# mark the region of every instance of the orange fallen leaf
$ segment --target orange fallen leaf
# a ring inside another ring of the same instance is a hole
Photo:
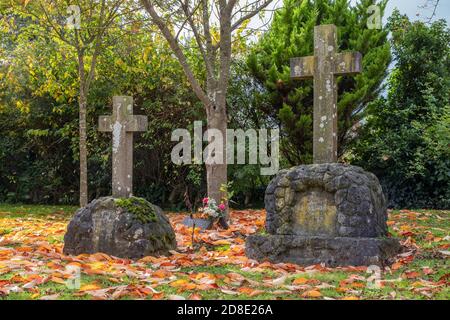
[[[9,281],[18,283],[16,282],[24,283],[29,282],[25,278],[17,274],[12,277],[11,277]]]
[[[292,284],[295,285],[302,285],[307,283],[308,281],[308,279],[306,278],[302,278],[302,277],[300,278],[296,278],[293,282]]]
[[[188,280],[184,279],[180,279],[175,281],[174,281],[169,284],[172,287],[179,287],[183,286],[188,283]]]
[[[66,281],[63,279],[59,277],[53,276],[50,279],[50,281],[60,284],[66,284]]]
[[[79,290],[81,292],[97,290],[101,289],[101,287],[99,285],[95,284],[87,284],[82,286],[81,286]]]
[[[322,296],[321,292],[317,290],[311,290],[304,292],[302,295],[302,297],[307,298],[317,298]]]
[[[167,278],[173,275],[172,274],[172,273],[166,270],[160,269],[152,273],[153,278],[154,277],[161,278]]]
[[[401,262],[397,262],[393,264],[391,268],[392,270],[396,270],[400,269],[403,265]]]
[[[341,299],[342,300],[360,300],[359,297],[353,296],[348,296]]]
[[[353,288],[365,288],[366,284],[361,282],[355,282],[349,285]]]
[[[231,242],[227,240],[223,239],[219,240],[212,242],[212,244],[217,246],[220,245],[231,245]]]

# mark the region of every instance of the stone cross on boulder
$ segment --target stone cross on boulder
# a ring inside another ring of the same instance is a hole
[[[113,116],[101,116],[99,119],[99,131],[104,132],[112,132],[113,136],[112,149],[113,149],[112,162],[112,194],[114,198],[127,198],[131,196],[133,191],[133,132],[142,132],[147,130],[148,126],[148,121],[146,116],[138,115],[133,115],[133,98],[126,96],[113,96]]]
[[[267,235],[253,234],[246,239],[246,256],[259,261],[284,262],[296,263],[302,265],[325,264],[329,266],[366,265],[383,265],[390,262],[393,256],[399,252],[400,244],[396,239],[388,237],[386,200],[377,177],[361,168],[337,163],[337,93],[336,76],[361,72],[361,53],[337,53],[337,31],[333,24],[314,27],[315,56],[291,59],[292,77],[299,79],[314,77],[314,165],[303,165],[279,172],[269,185],[265,191],[266,225]]]
[[[359,52],[351,53],[337,53],[337,29],[335,25],[321,25],[314,28],[314,56],[311,56],[291,59],[291,77],[295,79],[303,79],[314,78],[314,100],[313,153],[314,163],[332,163],[337,162],[337,92],[336,76],[345,75],[356,74],[361,72],[361,66],[362,56]]]
[[[99,132],[113,132],[112,197],[105,197],[94,200],[87,206],[77,211],[68,226],[64,239],[64,247],[63,252],[68,255],[90,254],[98,252],[102,252],[116,257],[136,259],[152,255],[167,255],[172,250],[176,249],[176,237],[169,220],[164,214],[163,210],[142,198],[132,197],[133,145],[133,132],[146,131],[148,126],[147,117],[133,115],[133,98],[125,96],[114,96],[113,101],[113,115],[99,117]]]

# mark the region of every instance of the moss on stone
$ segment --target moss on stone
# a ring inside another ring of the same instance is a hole
[[[134,197],[124,198],[116,199],[115,201],[118,207],[119,207],[134,215],[140,222],[145,223],[156,222],[157,220],[155,209],[149,202],[142,198]]]

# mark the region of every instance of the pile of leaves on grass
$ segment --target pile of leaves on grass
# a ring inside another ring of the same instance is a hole
[[[401,239],[404,249],[393,264],[382,269],[362,267],[330,268],[319,265],[305,267],[284,263],[261,263],[248,259],[245,255],[245,237],[256,232],[264,232],[265,210],[231,211],[232,224],[229,230],[195,231],[194,237],[195,243],[192,249],[192,229],[182,225],[185,214],[168,214],[177,236],[178,249],[166,257],[146,257],[137,261],[116,258],[100,253],[73,257],[62,254],[63,239],[69,215],[63,212],[58,212],[45,216],[38,214],[3,212],[0,206],[0,299],[356,299],[450,299],[448,262],[450,242],[450,211],[412,211],[406,210],[391,212],[389,222],[390,232]],[[79,278],[74,271],[79,270]]]

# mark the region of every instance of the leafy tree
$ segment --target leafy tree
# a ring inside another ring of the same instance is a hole
[[[281,152],[290,165],[312,162],[313,106],[313,81],[293,81],[290,77],[290,58],[312,55],[314,42],[313,38],[314,26],[322,24],[334,24],[338,27],[340,51],[360,51],[363,56],[363,72],[356,76],[338,77],[338,134],[339,156],[341,156],[352,137],[351,129],[359,123],[369,102],[378,96],[387,73],[387,69],[391,59],[389,44],[387,40],[388,31],[384,28],[380,29],[368,29],[367,24],[370,14],[369,7],[376,3],[380,8],[381,15],[384,11],[387,1],[378,2],[370,0],[359,1],[356,6],[352,6],[349,0],[285,0],[282,8],[276,12],[273,22],[268,32],[263,35],[248,59],[248,67],[252,76],[256,82],[256,88],[251,105],[266,117],[280,125],[282,131]]]
[[[445,21],[436,21],[429,26],[421,22],[411,22],[397,11],[390,20],[390,28],[392,32],[392,46],[396,64],[389,79],[389,90],[387,98],[376,101],[369,108],[367,122],[354,148],[355,162],[374,172],[380,179],[390,199],[391,207],[417,207],[450,208],[450,44],[450,31]]]
[[[254,1],[246,0],[197,0],[193,1],[179,0],[164,1],[152,0],[140,0],[152,21],[159,29],[164,37],[168,42],[180,64],[193,90],[204,106],[206,114],[208,128],[219,130],[225,142],[227,124],[227,105],[226,101],[228,93],[233,49],[233,42],[237,33],[245,27],[249,20],[267,7],[273,0],[258,0]],[[219,202],[226,196],[220,187],[227,184],[227,166],[224,158],[222,163],[206,164],[208,196]],[[195,55],[201,56],[201,72],[197,75],[195,71],[196,64],[189,58]],[[216,155],[225,155],[225,143],[222,150],[214,150]]]
[[[76,52],[69,50],[53,37],[47,37],[40,26],[28,18],[21,23],[17,15],[0,22],[9,23],[9,28],[0,29],[1,44],[8,43],[8,49],[2,52],[1,60],[8,61],[0,67],[0,127],[5,134],[0,136],[0,201],[46,203],[74,203],[78,198],[77,187],[79,150],[78,127],[78,80]],[[178,207],[183,204],[183,195],[187,188],[193,200],[205,194],[204,171],[199,167],[177,167],[169,161],[172,144],[167,143],[174,128],[187,128],[195,120],[204,117],[203,108],[189,86],[184,75],[165,40],[143,27],[143,20],[137,18],[119,30],[113,29],[106,33],[103,48],[97,59],[96,73],[89,90],[87,114],[87,138],[90,198],[111,194],[111,135],[97,132],[98,115],[111,113],[111,100],[113,95],[133,95],[138,108],[135,112],[149,116],[149,129],[146,133],[137,135],[135,143],[135,193],[164,206]]]
[[[47,38],[60,46],[62,52],[70,51],[77,66],[78,80],[79,131],[80,195],[79,199],[81,208],[88,204],[88,174],[87,159],[88,155],[87,142],[87,100],[91,84],[94,79],[98,56],[103,49],[105,36],[109,28],[118,24],[118,18],[121,13],[120,8],[125,0],[103,0],[96,2],[87,0],[79,1],[73,7],[69,1],[61,0],[47,0],[31,1],[9,0],[14,12],[19,13],[24,17],[29,17],[36,21],[36,25],[31,25],[31,31],[37,37],[42,36]],[[69,25],[70,10],[72,10],[73,16]]]

